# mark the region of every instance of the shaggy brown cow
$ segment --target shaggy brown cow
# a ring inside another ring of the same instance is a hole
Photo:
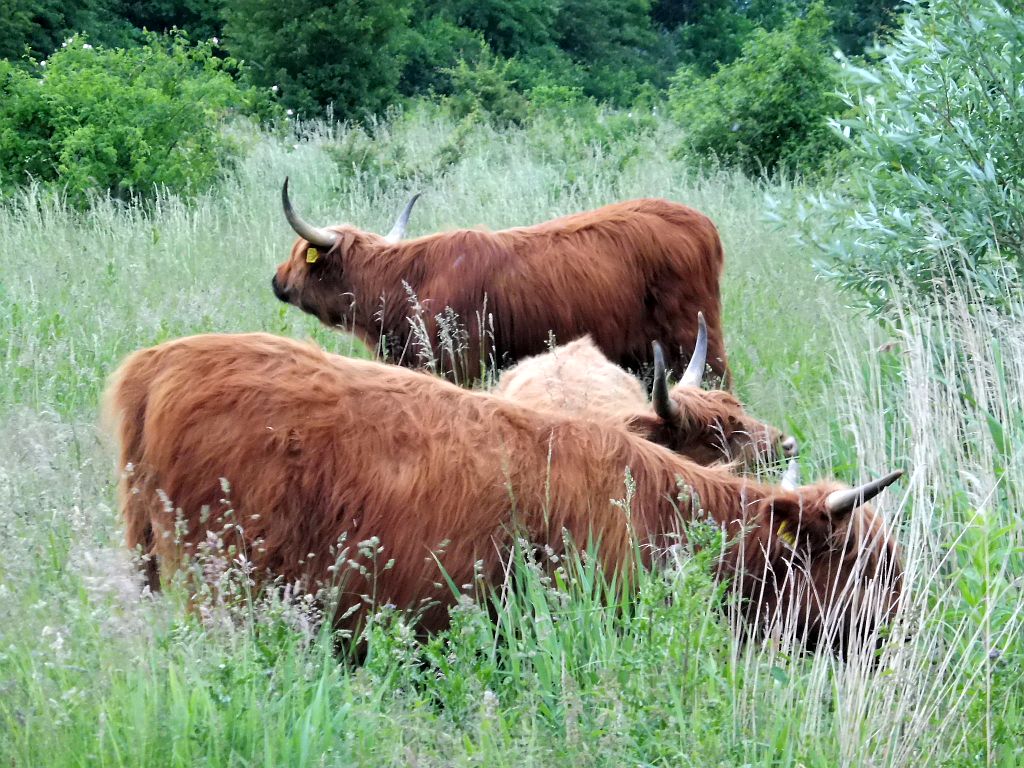
[[[605,569],[623,569],[638,548],[644,558],[675,541],[682,519],[694,517],[698,506],[739,540],[723,556],[723,566],[743,592],[751,621],[762,625],[781,609],[808,643],[842,647],[847,632],[862,632],[893,615],[901,590],[900,556],[881,518],[864,503],[897,477],[899,472],[854,490],[841,490],[832,482],[790,489],[762,485],[719,468],[706,468],[614,426],[527,408],[501,397],[461,389],[425,373],[328,354],[314,346],[263,334],[194,336],[133,353],[111,377],[104,408],[108,425],[119,440],[123,476],[119,493],[128,544],[154,557],[164,576],[220,526],[224,477],[229,481],[233,526],[225,536],[244,551],[258,570],[314,585],[330,580],[338,539],[353,543],[376,536],[393,568],[379,567],[372,587],[365,572],[344,567],[343,608],[370,594],[401,607],[422,607],[422,626],[429,631],[444,626],[453,596],[438,572],[440,562],[456,585],[473,582],[477,574],[491,583],[501,582],[502,557],[516,536],[562,551],[564,529],[577,543],[597,539]],[[629,511],[610,500],[624,498],[623,471],[629,467],[635,486]],[[158,587],[155,565],[149,575]]]
[[[703,464],[737,460],[751,468],[764,461],[775,461],[780,455],[795,456],[797,448],[795,437],[783,437],[780,431],[749,416],[734,395],[721,390],[702,390],[701,383],[705,365],[707,330],[702,313],[698,313],[698,330],[696,347],[687,370],[675,387],[669,389],[661,347],[655,342],[655,380],[650,405],[638,379],[607,359],[588,336],[527,359],[502,373],[494,392],[531,407],[557,410],[626,425],[632,431]]]
[[[397,243],[403,228],[397,225],[388,239],[350,226],[319,228],[307,224],[291,209],[287,179],[281,193],[286,217],[300,237],[271,282],[276,296],[318,317],[324,324],[349,328],[371,348],[381,350],[385,359],[411,367],[424,367],[424,352],[439,371],[462,382],[480,376],[481,364],[499,367],[545,350],[551,336],[561,343],[589,333],[610,361],[634,369],[651,362],[650,339],[666,343],[668,366],[682,368],[695,344],[691,318],[702,309],[709,324],[709,363],[715,375],[729,377],[721,323],[719,284],[724,254],[717,229],[706,216],[686,206],[660,199],[632,200],[530,226],[492,232],[468,228]]]

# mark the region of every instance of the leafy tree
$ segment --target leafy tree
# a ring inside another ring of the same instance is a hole
[[[743,42],[756,27],[734,0],[659,0],[652,10],[652,17],[666,29],[671,31],[679,52],[679,59],[701,75],[710,75],[721,65],[728,64],[739,56]]]
[[[879,34],[885,32],[897,21],[897,9],[904,4],[904,0],[830,0],[828,8],[833,25],[833,32],[837,43],[844,52],[851,55],[863,53]]]
[[[221,36],[223,29],[223,15],[220,0],[121,0],[120,14],[136,28],[159,32],[167,32],[174,28],[187,30],[192,40],[203,40]]]
[[[836,196],[816,199],[808,225],[829,258],[821,267],[845,286],[858,291],[876,310],[892,307],[892,283],[915,289],[921,298],[947,291],[951,281],[968,280],[994,303],[1007,294],[1003,281],[1016,280],[1024,265],[1024,63],[1024,17],[1016,5],[962,0],[934,0],[913,6],[878,66],[869,70],[848,66],[845,99],[854,113],[841,124],[850,137],[848,172],[841,178]]]
[[[76,32],[86,32],[95,43],[112,44],[128,41],[130,26],[115,13],[114,0],[72,0],[66,3],[55,0],[0,0],[0,57],[17,61],[27,54],[37,60],[47,57],[59,47],[63,41]]]
[[[428,14],[446,19],[458,26],[480,32],[494,53],[503,57],[511,57],[530,53],[549,44],[553,40],[558,5],[547,0],[425,0],[424,7]]]
[[[642,83],[659,79],[650,53],[658,41],[650,17],[650,0],[563,0],[557,18],[557,43],[586,74],[582,83],[587,94],[602,99],[626,104],[635,97]]]
[[[228,0],[226,7],[225,45],[232,54],[247,61],[254,81],[266,87],[279,86],[282,104],[304,114],[317,114],[328,105],[333,105],[337,116],[344,118],[362,118],[379,112],[398,97],[410,5],[402,0],[357,0],[341,3],[324,0]]]
[[[528,116],[528,101],[517,88],[514,75],[510,70],[510,61],[485,54],[473,67],[462,60],[451,72],[453,84],[452,95],[446,99],[446,105],[455,116],[463,118],[475,112],[486,114],[499,123],[521,124]]]
[[[150,196],[158,186],[183,194],[211,185],[237,149],[220,127],[232,110],[248,108],[250,95],[243,92],[224,68],[231,63],[214,58],[209,43],[192,47],[183,35],[165,39],[151,34],[144,45],[127,49],[101,49],[75,37],[31,73],[0,61],[0,188],[8,190],[30,179],[59,185],[73,204],[84,205],[91,194],[106,192],[121,198]]]
[[[404,66],[399,83],[400,92],[407,96],[434,94],[443,95],[453,93],[452,71],[462,63],[470,67],[475,66],[490,49],[480,32],[462,27],[440,15],[426,17],[416,17],[403,41],[403,52]]]
[[[684,151],[715,155],[723,161],[739,165],[750,173],[771,172],[783,165],[793,170],[816,171],[840,143],[826,121],[843,106],[835,93],[838,67],[829,55],[828,40],[829,23],[821,3],[812,6],[805,18],[796,18],[782,29],[770,32],[758,28],[743,46],[741,56],[705,80],[686,67],[676,75],[670,93],[670,105],[685,133]]]

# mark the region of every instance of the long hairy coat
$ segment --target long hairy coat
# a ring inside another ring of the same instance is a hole
[[[622,425],[639,435],[706,465],[726,461],[737,461],[749,468],[781,458],[783,435],[779,430],[751,416],[736,397],[724,390],[708,390],[680,383],[667,392],[678,408],[672,417],[663,417],[656,413],[638,379],[606,358],[588,335],[539,355],[527,358],[502,373],[493,392],[533,408],[548,409]]]
[[[300,237],[272,280],[275,295],[318,317],[324,324],[351,329],[372,349],[379,350],[387,360],[411,367],[425,367],[428,360],[437,371],[463,382],[481,375],[481,365],[501,367],[544,350],[552,337],[560,344],[588,334],[611,361],[634,370],[651,362],[651,340],[664,344],[669,368],[683,369],[695,344],[694,316],[702,310],[709,326],[708,363],[714,374],[727,377],[719,288],[724,258],[720,236],[710,219],[692,208],[662,199],[637,199],[562,217],[536,225],[492,232],[478,229],[457,230],[398,242],[346,225],[322,230],[337,240],[325,253]],[[453,331],[452,312],[459,328]]]
[[[151,586],[171,573],[214,532],[235,544],[257,570],[312,587],[341,579],[334,567],[340,547],[376,537],[391,568],[343,568],[341,609],[364,604],[361,596],[423,611],[420,620],[427,631],[444,626],[453,596],[438,567],[442,565],[454,584],[501,581],[503,560],[516,536],[563,551],[563,530],[577,543],[598,540],[600,561],[609,572],[628,567],[638,546],[643,559],[678,540],[682,520],[706,514],[739,542],[724,553],[721,566],[742,592],[751,622],[760,625],[782,614],[811,645],[865,632],[894,613],[900,592],[899,554],[881,518],[868,505],[836,518],[828,513],[824,500],[835,484],[819,484],[788,491],[696,464],[621,428],[535,410],[486,393],[467,391],[421,372],[328,354],[313,345],[262,334],[193,336],[133,353],[111,377],[105,399],[104,421],[119,442],[120,500],[128,545],[149,556]],[[627,467],[635,484],[627,511],[623,507]],[[359,621],[361,608],[344,620]]]

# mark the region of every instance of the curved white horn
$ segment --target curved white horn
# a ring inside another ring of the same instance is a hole
[[[652,389],[652,404],[657,415],[665,421],[673,422],[677,420],[679,415],[679,406],[669,395],[666,367],[662,347],[657,341],[652,341],[654,356],[654,379]]]
[[[286,176],[282,190],[282,203],[285,215],[290,225],[297,234],[319,248],[331,248],[337,240],[337,234],[329,230],[314,227],[302,219],[294,210],[289,198],[288,191],[289,180]]]
[[[780,485],[783,490],[790,491],[795,491],[801,485],[801,476],[799,464],[796,458],[792,458],[789,463],[787,469],[781,478]]]
[[[421,195],[418,191],[412,196],[399,216],[390,232],[385,236],[385,240],[391,243],[396,243],[405,237],[407,227],[409,218],[414,205]]]
[[[703,377],[706,363],[707,349],[707,326],[702,312],[698,312],[698,332],[693,354],[686,370],[680,380],[680,384],[686,386],[700,387]]]
[[[896,470],[879,479],[864,484],[853,489],[834,491],[827,496],[825,502],[826,508],[831,515],[846,515],[873,498],[903,475],[903,470]]]

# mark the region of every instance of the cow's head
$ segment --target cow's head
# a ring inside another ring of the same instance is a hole
[[[651,439],[706,465],[719,461],[739,461],[750,468],[760,461],[774,462],[783,456],[792,458],[797,452],[797,443],[794,437],[784,435],[777,429],[749,415],[735,396],[723,390],[705,390],[701,388],[707,353],[707,327],[702,313],[698,313],[698,334],[694,352],[685,373],[674,387],[669,388],[663,352],[659,343],[654,342],[654,381],[652,391],[653,420],[647,426]]]
[[[867,502],[902,475],[900,470],[855,488],[826,482],[800,487],[796,460],[791,460],[779,494],[759,504],[751,533],[738,544],[732,556],[726,558],[741,589],[748,621],[768,635],[791,633],[810,649],[827,646],[844,657],[851,648],[863,648],[876,629],[889,623],[896,614],[903,585],[902,553],[883,520]]]
[[[282,202],[286,219],[299,237],[292,247],[289,259],[279,266],[272,280],[272,286],[275,296],[282,301],[293,304],[331,326],[346,324],[354,301],[350,283],[346,278],[346,270],[356,261],[355,254],[366,255],[397,243],[404,237],[410,213],[420,194],[413,195],[387,235],[382,236],[346,225],[323,228],[313,226],[298,215],[289,200],[287,177],[282,188]]]

